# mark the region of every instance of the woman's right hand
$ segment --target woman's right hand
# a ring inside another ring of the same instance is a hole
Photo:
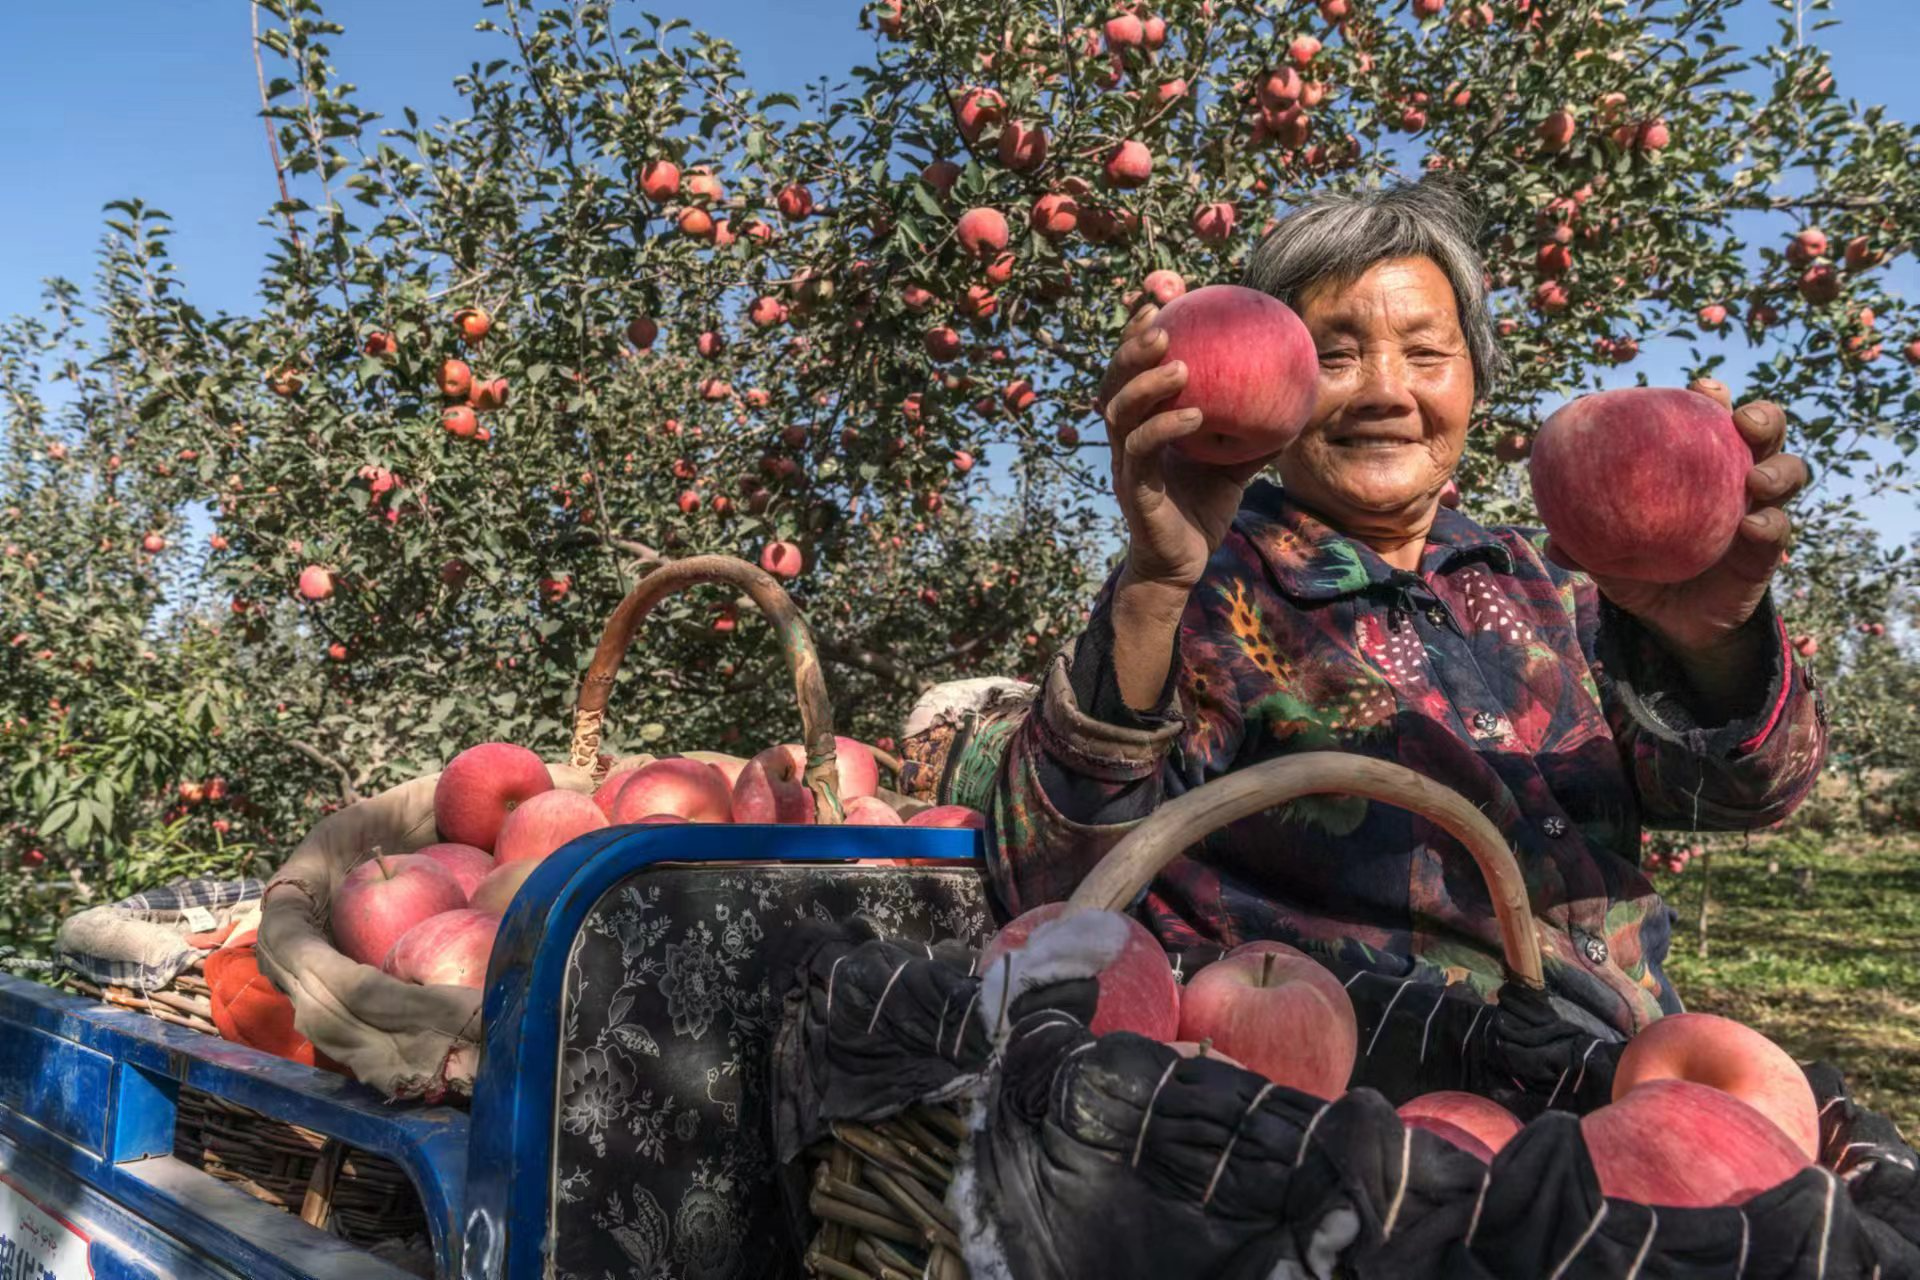
[[[1095,402],[1108,427],[1114,490],[1129,530],[1128,570],[1133,582],[1183,594],[1191,591],[1230,528],[1246,485],[1272,460],[1268,457],[1231,467],[1214,466],[1194,460],[1167,446],[1202,429],[1199,410],[1154,413],[1154,408],[1186,386],[1187,371],[1181,362],[1160,363],[1166,351],[1167,335],[1151,323],[1159,309],[1150,303],[1142,305],[1126,326],[1121,345],[1109,365]]]

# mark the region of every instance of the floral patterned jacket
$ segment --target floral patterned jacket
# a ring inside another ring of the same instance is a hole
[[[1545,561],[1540,531],[1483,527],[1455,510],[1439,512],[1416,573],[1394,569],[1263,481],[1256,483],[1186,608],[1173,670],[1155,712],[1137,716],[1120,699],[1111,669],[1110,582],[1082,638],[1053,665],[1029,712],[1007,729],[989,797],[989,877],[1000,908],[1010,913],[1068,896],[1086,872],[1158,803],[1249,763],[1292,751],[1337,749],[1397,761],[1466,795],[1498,826],[1523,865],[1551,992],[1566,1017],[1623,1035],[1681,1006],[1663,972],[1673,917],[1639,868],[1641,826],[1724,831],[1761,827],[1788,815],[1813,786],[1824,757],[1827,722],[1810,673],[1794,662],[1770,599],[1748,624],[1772,635],[1765,683],[1730,723],[1700,723],[1684,676],[1648,632],[1601,597],[1590,579]],[[1490,900],[1467,853],[1446,833],[1402,810],[1349,797],[1312,797],[1227,826],[1179,858],[1148,888],[1141,914],[1172,951],[1276,937],[1358,967],[1492,990],[1503,975]]]

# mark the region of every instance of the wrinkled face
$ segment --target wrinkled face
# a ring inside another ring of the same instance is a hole
[[[1350,283],[1310,289],[1303,297],[1298,311],[1316,342],[1320,368],[1318,400],[1310,424],[1277,463],[1284,488],[1342,532],[1357,536],[1422,534],[1430,523],[1440,493],[1462,453],[1475,395],[1473,369],[1451,285],[1437,264],[1423,257],[1380,261]]]

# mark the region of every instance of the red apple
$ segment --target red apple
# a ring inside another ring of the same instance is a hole
[[[1345,1092],[1357,1050],[1357,1025],[1347,992],[1330,972],[1305,953],[1277,941],[1247,943],[1199,971],[1188,983],[1181,1001],[1180,1038],[1209,1041],[1272,1081],[1328,1100]]]
[[[442,912],[413,926],[396,941],[382,963],[383,971],[401,980],[424,985],[448,985],[484,989],[490,955],[501,921],[495,914],[465,908]]]
[[[495,847],[496,861],[501,864],[527,859],[540,860],[582,834],[608,826],[609,818],[588,794],[566,790],[554,789],[531,798],[512,812],[500,828]]]
[[[1552,153],[1564,151],[1571,142],[1575,132],[1575,121],[1572,113],[1563,108],[1550,113],[1536,129],[1536,135],[1540,140],[1543,150]]]
[[[641,184],[642,190],[648,199],[657,202],[665,202],[677,196],[680,186],[681,174],[677,166],[669,161],[660,160],[648,163],[642,171]]]
[[[1142,283],[1144,290],[1154,301],[1156,305],[1164,306],[1187,291],[1186,281],[1179,273],[1168,269],[1158,269],[1147,274]]]
[[[150,554],[157,554],[165,550],[167,542],[163,536],[157,533],[148,533],[142,540],[143,549]]]
[[[434,793],[434,814],[442,840],[469,844],[491,853],[502,825],[514,809],[530,798],[553,788],[547,767],[534,752],[516,745],[498,742],[471,747],[457,755],[440,776]]]
[[[715,235],[715,225],[711,216],[706,210],[696,207],[682,208],[676,219],[677,225],[681,233],[693,238],[710,239]]]
[[[922,180],[944,194],[950,192],[961,175],[961,167],[951,161],[942,159],[930,162],[921,172]]]
[[[969,209],[959,218],[956,228],[956,236],[963,250],[976,257],[987,257],[1002,251],[1008,242],[1009,228],[1004,215],[995,208],[983,206]]]
[[[980,959],[982,1005],[997,1010],[1010,976],[1015,995],[1023,989],[1022,972],[1095,978],[1098,984],[1097,1003],[1089,1028],[1096,1036],[1117,1031],[1131,1031],[1165,1042],[1179,1037],[1181,994],[1162,946],[1152,933],[1130,915],[1054,902],[1031,909],[1007,924],[989,941]]]
[[[455,842],[441,842],[426,846],[416,851],[416,856],[427,858],[439,864],[452,874],[464,893],[470,896],[496,865],[494,857],[483,850],[471,845]]]
[[[1104,27],[1106,46],[1109,52],[1117,53],[1123,50],[1140,47],[1145,41],[1144,24],[1140,18],[1131,14],[1123,14],[1107,20]]]
[[[813,210],[814,202],[810,190],[802,184],[790,184],[780,190],[776,197],[776,206],[783,217],[790,221],[800,221],[809,216]]]
[[[1192,216],[1192,228],[1197,237],[1206,242],[1215,243],[1223,242],[1231,236],[1235,220],[1235,209],[1231,203],[1222,201],[1205,204]]]
[[[1726,409],[1705,395],[1686,390],[1631,388],[1584,396],[1556,411],[1538,430],[1531,455],[1530,473],[1536,507],[1554,542],[1590,573],[1663,583],[1687,581],[1718,562],[1727,551],[1748,508],[1745,481],[1754,459]]]
[[[1787,260],[1797,266],[1806,266],[1827,253],[1829,245],[1827,236],[1819,228],[1811,227],[1798,232],[1790,243],[1786,251]]]
[[[459,438],[471,438],[476,434],[478,423],[474,410],[466,405],[457,405],[445,409],[443,413],[443,425],[447,431]]]
[[[627,338],[632,345],[641,350],[651,349],[658,335],[658,323],[649,316],[640,315],[630,321],[626,331]]]
[[[1233,285],[1210,285],[1180,295],[1163,306],[1152,322],[1169,336],[1163,362],[1182,360],[1188,369],[1187,386],[1155,408],[1157,412],[1197,407],[1203,415],[1201,431],[1173,443],[1183,454],[1214,465],[1231,465],[1275,455],[1292,443],[1304,426],[1317,400],[1319,365],[1315,342],[1295,313],[1282,302],[1262,292]]]
[[[939,326],[926,331],[923,341],[926,352],[933,360],[941,362],[951,360],[960,354],[962,347],[961,339],[956,331],[946,326]]]
[[[1818,1106],[1805,1075],[1789,1054],[1762,1034],[1734,1020],[1706,1013],[1680,1013],[1661,1018],[1632,1037],[1618,1061],[1612,1098],[1617,1101],[1643,1082],[1662,1079],[1680,1079],[1720,1089],[1753,1106],[1796,1142],[1810,1161],[1819,1157]]]
[[[950,804],[929,807],[909,818],[905,824],[910,827],[933,828],[961,828],[983,830],[986,826],[986,816],[979,811],[967,806]]]
[[[469,403],[477,412],[489,412],[497,410],[505,406],[509,398],[509,382],[504,376],[475,382],[469,395]]]
[[[1839,274],[1831,264],[1819,263],[1807,268],[1800,278],[1797,287],[1802,297],[1807,301],[1816,305],[1824,305],[1837,300],[1841,290],[1841,282]]]
[[[491,330],[491,318],[487,312],[478,308],[465,308],[455,314],[455,321],[464,339],[471,343],[479,343]]]
[[[867,795],[844,800],[844,814],[846,826],[903,826],[903,821],[895,810],[878,796]]]
[[[413,855],[392,856],[377,854],[348,873],[336,890],[331,903],[331,930],[341,952],[363,964],[380,965],[395,942],[407,931],[430,916],[464,907],[468,897],[451,872],[434,860]]]
[[[540,864],[538,860],[523,860],[499,866],[487,875],[474,890],[468,903],[471,909],[496,916],[503,916],[523,883]]]
[[[324,567],[316,565],[309,565],[299,574],[298,587],[299,594],[304,598],[311,601],[318,601],[328,599],[333,592],[334,586],[332,574]]]
[[[1703,1208],[1737,1204],[1790,1179],[1810,1163],[1800,1148],[1767,1117],[1729,1093],[1688,1080],[1650,1080],[1616,1101],[1585,1116],[1579,1125],[1604,1195],[1656,1206]]]
[[[455,359],[443,361],[438,377],[438,386],[442,395],[451,399],[465,399],[471,391],[473,382],[471,367],[465,362]]]
[[[1005,108],[1005,101],[996,90],[985,88],[970,88],[964,92],[957,108],[957,124],[963,136],[970,145],[979,143],[987,130],[1000,122]]]
[[[1109,185],[1116,188],[1136,188],[1147,182],[1151,175],[1153,155],[1144,143],[1130,139],[1121,142],[1109,153],[1104,163],[1103,171]]]
[[[1017,172],[1027,172],[1039,167],[1046,160],[1048,140],[1044,129],[1021,121],[1012,121],[1005,126],[999,138],[997,152],[1002,165]]]
[[[729,788],[735,785],[749,761],[745,758],[724,753],[700,750],[677,753],[683,758],[710,765],[720,772]]]
[[[760,554],[759,561],[762,568],[777,577],[790,579],[798,576],[804,567],[804,556],[795,544],[784,541],[774,541],[765,545]]]
[[[1463,1133],[1488,1153],[1482,1158],[1490,1160],[1522,1127],[1518,1118],[1497,1103],[1478,1095],[1462,1091],[1443,1090],[1424,1094],[1410,1100],[1397,1108],[1400,1119],[1410,1126],[1426,1127],[1443,1125]],[[1430,1130],[1464,1147],[1451,1135],[1436,1128]]]
[[[370,357],[379,358],[396,354],[398,349],[396,338],[392,333],[377,331],[368,335],[363,345],[363,354]]]
[[[1030,224],[1034,230],[1045,236],[1052,237],[1063,236],[1073,231],[1079,224],[1079,205],[1073,196],[1063,193],[1050,193],[1041,196],[1033,205],[1030,217]]]
[[[653,761],[640,769],[627,781],[613,802],[612,821],[616,824],[630,823],[652,814],[672,813],[696,822],[732,822],[731,789],[720,771],[700,761],[678,758]]]
[[[1710,304],[1701,308],[1697,315],[1703,327],[1718,328],[1726,322],[1728,314],[1726,307],[1719,304]]]
[[[762,824],[812,824],[816,818],[814,798],[795,763],[794,755],[781,746],[761,752],[748,762],[733,785],[732,809],[735,822]]]

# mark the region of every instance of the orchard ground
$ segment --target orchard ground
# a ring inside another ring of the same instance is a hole
[[[1799,1059],[1823,1059],[1840,1067],[1861,1104],[1891,1117],[1910,1138],[1920,1134],[1920,835],[1823,833],[1804,826],[1751,839],[1724,836],[1714,841],[1711,871],[1696,861],[1683,876],[1658,875],[1659,888],[1679,913],[1668,972],[1688,1009],[1731,1016],[1768,1035]],[[1703,884],[1711,882],[1707,956],[1698,954],[1698,927]]]

